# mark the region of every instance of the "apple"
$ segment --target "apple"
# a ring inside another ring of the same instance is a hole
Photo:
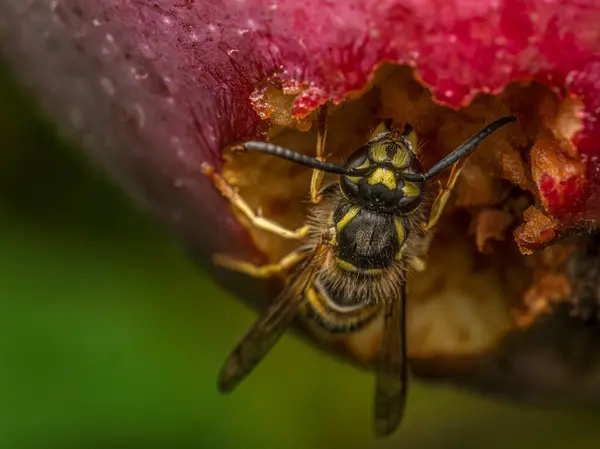
[[[593,252],[598,243],[587,234],[600,222],[600,5],[594,0],[477,0],[346,0],[337,2],[280,0],[198,1],[4,0],[0,5],[0,52],[31,90],[48,115],[152,216],[157,218],[207,271],[251,307],[261,309],[281,290],[281,279],[264,282],[214,266],[212,256],[222,253],[254,263],[274,261],[297,244],[255,229],[221,197],[201,171],[202,163],[210,163],[263,215],[295,229],[305,217],[310,171],[290,163],[254,153],[233,154],[229,146],[250,139],[267,139],[311,155],[315,146],[314,116],[318,106],[329,103],[328,158],[339,161],[364,142],[368,133],[383,117],[413,125],[420,139],[420,158],[429,166],[493,119],[512,113],[519,121],[489,138],[468,160],[437,230],[425,271],[409,276],[408,347],[413,372],[424,379],[444,380],[491,394],[536,402],[561,401],[596,401],[600,396],[600,333],[568,313],[572,293],[580,290],[581,264],[594,264]],[[376,324],[355,334],[330,339],[300,331],[312,343],[337,356],[368,368],[373,360],[381,328]]]

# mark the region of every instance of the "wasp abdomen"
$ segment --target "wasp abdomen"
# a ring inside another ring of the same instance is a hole
[[[337,288],[324,279],[316,279],[313,286],[307,293],[307,301],[305,311],[308,317],[323,330],[332,334],[341,334],[356,331],[361,329],[372,321],[377,315],[379,309],[375,306],[369,305],[369,299],[358,296],[354,296],[350,297],[344,294],[344,291]]]

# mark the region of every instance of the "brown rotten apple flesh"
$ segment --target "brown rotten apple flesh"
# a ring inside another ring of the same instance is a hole
[[[251,228],[212,187],[199,170],[203,161],[214,165],[262,215],[295,229],[304,219],[310,171],[291,163],[259,154],[230,154],[226,147],[244,140],[265,138],[308,154],[314,154],[315,135],[312,123],[316,107],[330,100],[328,158],[337,162],[363,142],[370,128],[384,117],[413,124],[420,138],[423,164],[428,167],[484,125],[503,115],[514,114],[519,120],[491,137],[468,159],[445,214],[437,229],[425,272],[410,275],[408,322],[409,353],[413,372],[423,378],[444,379],[493,393],[534,400],[596,400],[600,395],[600,335],[560,307],[574,293],[589,297],[589,275],[597,266],[596,241],[582,232],[596,227],[600,217],[598,148],[600,104],[600,11],[593,0],[579,2],[530,0],[459,2],[372,0],[333,2],[280,0],[267,2],[127,1],[4,0],[0,5],[0,50],[47,110],[145,208],[172,230],[194,257],[243,300],[261,309],[281,289],[281,281],[262,282],[213,266],[210,256],[220,253],[257,263],[273,262],[296,244]],[[334,340],[308,335],[318,346],[364,366],[370,364],[377,346],[380,326],[376,323],[364,331]]]

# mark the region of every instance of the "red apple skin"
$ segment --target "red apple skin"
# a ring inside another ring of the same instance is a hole
[[[389,61],[411,65],[439,102],[456,108],[468,103],[477,93],[499,91],[509,82],[531,78],[551,86],[559,96],[576,98],[584,104],[579,114],[583,126],[570,138],[579,154],[570,160],[576,168],[557,174],[540,169],[535,178],[544,207],[562,229],[597,226],[600,216],[600,130],[600,8],[595,0],[505,0],[464,2],[441,0],[264,1],[124,0],[3,0],[0,4],[0,50],[49,115],[150,214],[162,222],[205,268],[252,306],[263,307],[267,297],[261,284],[214,268],[209,261],[210,253],[225,252],[260,263],[263,259],[226,204],[199,171],[204,160],[220,168],[222,146],[236,141],[259,137],[260,122],[248,99],[258,81],[277,72],[284,81],[306,87],[295,103],[294,113],[301,117],[326,100],[341,101],[346,93],[363,87],[379,63]],[[500,350],[466,364],[449,361],[414,362],[415,374],[450,381],[487,392],[539,403],[547,401],[589,402],[600,398],[599,334],[557,313],[525,333],[509,337]],[[568,348],[591,354],[584,369]]]

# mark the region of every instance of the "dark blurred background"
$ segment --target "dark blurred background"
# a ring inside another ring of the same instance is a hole
[[[134,206],[72,147],[60,139],[54,126],[41,119],[33,103],[3,66],[0,70],[0,448],[15,449],[135,448],[156,449],[210,448],[361,448],[382,447],[423,448],[574,448],[595,447],[600,437],[599,412],[563,410],[537,410],[491,401],[437,386],[417,385],[411,391],[405,425],[392,439],[378,442],[371,437],[372,377],[327,357],[288,335],[236,393],[224,398],[216,392],[216,375],[227,353],[255,316],[194,266],[157,226],[136,211]]]

